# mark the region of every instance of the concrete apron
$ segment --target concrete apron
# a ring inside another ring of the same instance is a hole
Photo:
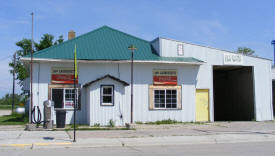
[[[260,142],[275,141],[275,135],[269,134],[222,134],[214,135],[192,136],[170,136],[154,137],[122,138],[95,138],[77,139],[77,142],[72,142],[72,140],[65,132],[51,133],[47,133],[47,135],[43,134],[33,133],[25,134],[21,134],[20,137],[6,137],[0,141],[0,149],[7,148],[60,148],[64,148],[71,147],[69,148],[86,147],[121,147],[128,146],[126,147],[137,146],[155,146],[176,145],[199,144],[210,144],[229,143],[252,142]],[[37,136],[43,136],[47,136],[48,139],[42,138]],[[49,139],[53,137],[55,139]]]

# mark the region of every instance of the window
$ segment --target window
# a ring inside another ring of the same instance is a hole
[[[180,56],[184,55],[184,48],[183,44],[178,44],[177,47],[178,56]]]
[[[80,95],[78,87],[76,90],[76,94],[74,88],[52,88],[51,90],[52,95],[51,98],[54,102],[55,106],[53,107],[60,109],[74,109],[74,96],[76,96],[76,109],[80,109],[80,100],[78,100]]]
[[[173,108],[173,109],[177,108],[177,90],[175,89],[170,89],[160,90],[156,89],[155,91],[154,89],[154,108],[159,109],[169,109]]]
[[[75,97],[77,102],[78,100],[78,94],[77,90],[79,89],[76,89],[76,96],[75,93],[75,89],[71,88],[64,88],[64,98],[65,96],[64,103],[64,108],[67,109],[73,109],[74,107],[74,99]],[[78,108],[77,106],[76,108]]]
[[[101,85],[101,105],[104,106],[113,106],[114,104],[114,86],[112,85]]]
[[[155,85],[150,85],[149,88],[149,110],[161,110],[178,109],[182,109],[181,90],[181,86],[173,86]]]

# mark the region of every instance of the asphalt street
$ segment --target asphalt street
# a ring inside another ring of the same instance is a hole
[[[127,155],[136,156],[151,156],[184,155],[201,156],[199,155],[208,156],[260,156],[274,156],[275,152],[275,142],[250,142],[248,143],[233,143],[211,144],[204,144],[184,145],[162,146],[152,146],[122,147],[111,147],[89,148],[56,148],[22,149],[0,149],[1,156],[59,156],[63,155],[74,156],[90,156],[94,155],[99,156],[106,156],[110,155],[115,156],[129,156]]]

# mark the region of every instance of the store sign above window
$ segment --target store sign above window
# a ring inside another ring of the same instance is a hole
[[[225,52],[224,57],[224,64],[227,65],[242,65],[243,63],[243,56],[238,54],[228,54],[228,53],[226,54]]]
[[[153,84],[156,85],[177,85],[177,71],[175,70],[153,70]]]
[[[73,68],[61,67],[56,67],[52,68],[51,76],[51,80],[52,84],[73,84],[74,82],[74,70]],[[76,83],[78,83],[78,77],[76,80]]]

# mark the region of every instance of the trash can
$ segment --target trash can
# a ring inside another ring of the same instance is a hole
[[[59,128],[65,128],[66,115],[66,111],[64,110],[56,110],[56,127]]]

